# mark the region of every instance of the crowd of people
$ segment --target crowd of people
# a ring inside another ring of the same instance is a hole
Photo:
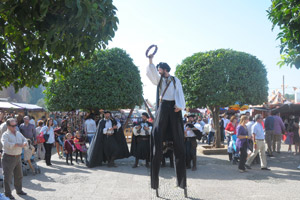
[[[3,171],[0,170],[0,180],[4,181],[4,188],[5,196],[11,199],[14,199],[11,192],[10,185],[12,177],[14,177],[14,184],[18,195],[27,195],[22,190],[22,179],[24,171],[24,163],[29,165],[33,175],[38,173],[37,168],[32,166],[32,162],[37,159],[44,160],[47,166],[52,166],[51,157],[55,146],[59,159],[65,159],[67,165],[74,165],[73,158],[75,155],[75,162],[85,164],[89,167],[93,167],[95,163],[94,158],[98,159],[101,158],[101,162],[107,162],[109,167],[117,167],[113,160],[129,157],[130,153],[124,135],[122,127],[125,121],[121,114],[118,113],[113,117],[110,111],[99,110],[99,114],[76,113],[72,112],[68,113],[50,113],[49,117],[43,116],[36,121],[33,116],[24,116],[11,112],[1,112],[0,133],[1,140],[0,145],[1,152],[0,167]],[[148,130],[146,131],[144,139],[141,139],[140,132],[144,133],[144,128],[135,132],[136,139],[135,143],[137,148],[131,150],[131,154],[137,157],[136,168],[138,165],[138,160],[147,159],[147,167],[149,167],[150,151],[150,141],[146,139],[151,131],[151,123],[147,122],[149,118],[148,113],[143,113],[142,117],[134,122],[134,126],[143,122],[148,123]],[[149,149],[144,150],[148,143]],[[147,143],[142,145],[142,141]]]
[[[229,160],[233,164],[238,164],[239,171],[244,173],[247,169],[251,169],[251,164],[255,162],[261,165],[261,170],[271,170],[267,166],[267,160],[265,156],[274,157],[274,152],[280,155],[282,142],[289,145],[288,152],[292,153],[292,146],[295,145],[295,150],[294,155],[299,154],[300,150],[299,148],[300,144],[299,131],[299,118],[292,115],[282,119],[279,112],[268,112],[264,118],[260,113],[254,116],[250,116],[250,112],[246,112],[245,114],[234,114],[230,116],[226,115],[227,114],[220,115],[219,124],[222,142],[227,143]],[[214,140],[215,132],[216,132],[211,115],[207,115],[190,118],[190,116],[186,115],[184,120],[185,122],[192,121],[203,134],[202,142],[209,144]]]
[[[15,180],[15,187],[18,194],[27,195],[22,190],[22,165],[21,160],[18,156],[23,156],[22,162],[27,161],[33,174],[37,173],[35,168],[31,164],[31,156],[36,151],[37,159],[44,159],[47,166],[51,166],[52,147],[56,147],[57,154],[60,159],[65,159],[67,165],[73,165],[73,155],[77,164],[84,163],[89,167],[93,167],[107,163],[107,167],[116,167],[115,160],[125,158],[131,156],[135,156],[135,161],[132,167],[137,168],[140,160],[145,160],[145,166],[149,168],[151,145],[151,140],[150,136],[153,126],[147,113],[143,113],[141,118],[133,123],[132,132],[132,138],[129,152],[122,128],[122,123],[119,117],[113,117],[111,112],[107,111],[103,111],[102,115],[88,114],[77,128],[72,129],[70,125],[72,121],[68,115],[62,116],[58,114],[49,118],[43,117],[36,122],[32,117],[25,116],[20,120],[12,114],[5,115],[0,126],[2,165],[3,170],[5,195],[12,199],[10,185],[12,174]],[[255,162],[261,165],[261,170],[270,170],[267,165],[267,161],[266,156],[273,157],[275,151],[278,155],[281,150],[282,138],[289,147],[288,152],[292,152],[292,145],[295,145],[295,154],[299,154],[300,150],[299,125],[299,117],[291,116],[282,120],[279,113],[268,113],[264,119],[259,113],[253,117],[247,112],[241,115],[234,114],[229,117],[225,114],[221,115],[219,119],[219,125],[221,136],[221,141],[228,145],[228,153],[229,161],[233,164],[238,164],[238,168],[242,173],[251,168],[251,164]],[[216,129],[211,115],[197,116],[190,114],[183,117],[184,127],[185,163],[187,169],[197,170],[197,140],[211,144],[214,142]],[[173,151],[172,144],[164,144],[163,155],[160,166],[165,167],[166,163],[165,159],[170,158],[170,167],[174,167]],[[28,149],[32,154],[24,157]],[[265,150],[265,143],[267,147]]]

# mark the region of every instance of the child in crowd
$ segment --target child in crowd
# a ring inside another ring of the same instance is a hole
[[[73,162],[72,154],[75,149],[74,147],[74,143],[72,139],[72,135],[71,133],[67,133],[66,135],[66,139],[64,143],[64,148],[66,155],[66,162],[69,166],[68,160],[70,157],[71,165],[73,165],[72,161]]]
[[[27,162],[33,173],[34,174],[36,174],[35,168],[33,166],[31,162],[31,158],[33,154],[34,156],[35,151],[35,147],[32,145],[32,141],[29,139],[27,139],[28,146],[25,148],[24,149],[24,160],[27,161]]]
[[[76,157],[76,163],[78,163],[78,152],[80,156],[80,158],[82,163],[84,163],[82,155],[83,152],[86,152],[85,140],[84,139],[81,135],[79,131],[76,131],[76,133],[74,139]]]

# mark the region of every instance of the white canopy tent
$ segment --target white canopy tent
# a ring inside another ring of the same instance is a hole
[[[19,103],[10,102],[4,101],[0,101],[0,109],[7,110],[11,110],[9,109],[16,110],[20,110],[37,111],[44,111],[44,108],[41,107],[33,104]]]
[[[13,104],[9,102],[1,102],[0,100],[0,109],[22,109],[22,108]]]
[[[17,103],[12,103],[12,104],[17,106],[23,109],[30,110],[45,110],[41,107],[33,104]]]

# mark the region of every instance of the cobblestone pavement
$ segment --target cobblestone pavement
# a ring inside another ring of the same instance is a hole
[[[70,199],[79,200],[92,199],[96,200],[101,199],[116,199],[120,200],[125,199],[135,200],[152,199],[185,199],[183,190],[176,187],[175,173],[174,169],[167,167],[160,170],[160,186],[159,193],[161,198],[156,198],[155,191],[150,189],[150,180],[149,176],[150,172],[141,161],[141,166],[135,169],[131,168],[135,159],[131,158],[116,161],[118,168],[109,168],[105,166],[90,169],[86,168],[84,164],[76,164],[73,166],[66,165],[64,160],[60,160],[56,154],[52,154],[53,166],[47,167],[42,160],[37,163],[41,167],[42,173],[34,176],[30,173],[24,177],[23,182],[24,191],[29,195],[25,197],[17,196],[14,189],[13,194],[17,199],[38,200],[66,200]],[[268,164],[272,171],[261,171],[259,165],[253,165],[252,169],[245,173],[239,173],[236,165],[231,165],[228,161],[228,156],[224,155],[198,156],[198,169],[195,173],[187,169],[188,185],[188,199],[210,199],[214,200],[257,199],[272,200],[281,199],[300,199],[300,171],[296,169],[300,162],[300,156],[287,153],[287,146],[283,144],[281,153],[272,158],[268,158]],[[2,187],[0,192],[4,192]]]

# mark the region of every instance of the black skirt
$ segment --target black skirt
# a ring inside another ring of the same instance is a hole
[[[115,138],[116,137],[111,136],[103,135],[103,139],[104,153],[105,157],[109,159],[114,158],[116,158],[118,155],[119,151],[119,147],[117,142]]]
[[[147,137],[138,136],[137,138],[136,157],[138,159],[145,160],[149,160],[150,158],[150,137],[148,136],[149,137],[145,136]]]

